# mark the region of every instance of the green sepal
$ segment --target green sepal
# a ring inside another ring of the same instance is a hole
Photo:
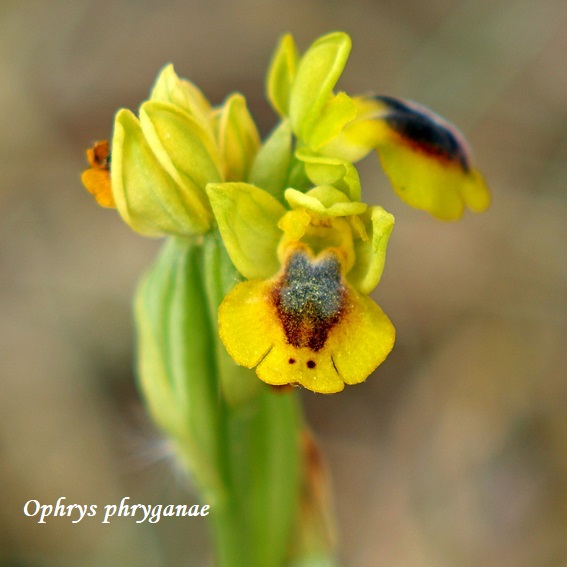
[[[369,294],[377,285],[381,278],[385,263],[387,244],[395,222],[394,216],[387,212],[382,207],[376,206],[371,208],[361,217],[369,239],[356,239],[354,244],[356,260],[354,266],[347,276],[351,284],[359,291],[364,294]]]
[[[218,415],[218,387],[215,371],[214,348],[215,340],[212,335],[201,266],[202,249],[191,240],[171,238],[167,241],[157,259],[139,285],[135,299],[135,312],[138,340],[138,378],[143,397],[154,420],[172,439],[181,459],[191,472],[204,493],[204,501],[212,506],[225,498],[225,483],[222,478],[219,448],[222,436]]]
[[[294,39],[290,34],[286,34],[281,39],[275,51],[270,64],[267,75],[267,83],[266,87],[268,99],[278,114],[283,117],[287,116],[289,112],[289,99],[299,60],[299,54]]]
[[[207,192],[224,244],[233,263],[239,272],[247,279],[265,279],[280,270],[276,251],[282,233],[276,225],[285,212],[283,205],[274,197],[262,189],[246,183],[219,183],[207,185]]]
[[[352,201],[359,201],[361,197],[361,188],[360,181],[357,169],[350,162],[337,158],[322,156],[313,153],[305,148],[302,148],[296,151],[296,157],[305,164],[305,172],[314,185],[332,185],[344,192]]]
[[[212,231],[204,237],[203,248],[203,264],[204,280],[210,313],[210,318],[215,335],[218,336],[218,309],[225,295],[242,280],[230,259],[218,231]],[[223,396],[229,406],[235,407],[248,402],[258,395],[262,384],[253,370],[236,365],[228,353],[220,340],[216,340],[216,358],[218,375]]]
[[[168,64],[161,69],[155,82],[149,99],[153,101],[171,103],[186,112],[198,122],[204,128],[208,130],[212,133],[212,124],[210,118],[211,110],[211,106],[201,91],[191,81],[180,79],[176,73],[172,64]]]
[[[291,93],[289,111],[293,129],[297,136],[304,141],[309,139],[311,131],[328,101],[334,87],[346,63],[351,47],[351,41],[349,36],[342,32],[334,32],[315,41],[301,58]]]
[[[303,208],[322,217],[340,217],[358,215],[363,214],[367,209],[367,204],[360,202],[353,202],[341,191],[330,185],[325,185],[316,187],[306,193],[290,188],[285,191],[285,197],[292,208]]]
[[[249,179],[250,183],[262,188],[280,200],[283,200],[283,191],[286,185],[292,156],[292,134],[290,124],[288,120],[284,120],[275,128],[266,140],[257,153],[250,172]]]
[[[247,180],[249,171],[260,144],[260,137],[255,123],[248,110],[245,98],[240,94],[236,93],[228,97],[220,110],[218,117],[218,130],[217,134],[219,150],[224,164],[224,180],[229,181],[238,181]]]
[[[187,236],[207,232],[211,226],[213,215],[204,193],[187,178],[179,176],[173,177],[162,165],[152,150],[137,118],[129,110],[121,109],[115,117],[112,151],[111,183],[116,207],[124,221],[136,231],[147,236],[178,235]]]

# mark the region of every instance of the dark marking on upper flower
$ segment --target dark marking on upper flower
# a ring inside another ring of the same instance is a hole
[[[335,255],[329,254],[320,259],[315,260],[303,251],[297,251],[290,256],[283,274],[272,291],[272,298],[285,333],[287,342],[297,348],[307,347],[315,353],[324,347],[330,329],[338,323],[345,308],[345,289],[341,279],[341,269],[339,260]],[[309,360],[308,367],[313,368],[316,364]]]
[[[307,363],[307,367],[311,369],[315,368],[316,364],[313,360],[309,360]]]
[[[458,133],[452,130],[451,126],[437,117],[433,113],[429,114],[426,110],[406,103],[398,99],[387,96],[376,96],[375,98],[387,106],[389,110],[384,119],[388,126],[410,145],[417,150],[460,165],[464,172],[470,172],[470,166],[465,143],[461,141]]]

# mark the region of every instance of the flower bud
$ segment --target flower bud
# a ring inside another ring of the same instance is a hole
[[[224,165],[223,176],[226,181],[247,181],[251,165],[260,145],[260,138],[255,124],[248,110],[244,97],[238,93],[230,96],[225,102],[218,112],[218,145],[222,161]]]
[[[147,236],[203,234],[212,227],[213,217],[205,191],[206,182],[220,182],[221,178],[218,168],[219,159],[213,141],[199,124],[184,111],[170,103],[150,101],[141,106],[140,121],[130,111],[123,109],[116,115],[112,148],[111,183],[116,206],[123,219],[135,230]]]
[[[192,82],[179,78],[175,72],[172,63],[164,67],[160,72],[157,78],[151,93],[150,100],[171,103],[186,112],[204,128],[212,132],[213,121],[212,116],[213,111],[210,104],[200,90]]]
[[[280,41],[275,51],[271,61],[267,76],[267,95],[275,110],[283,117],[288,116],[289,112],[289,100],[293,83],[295,78],[299,57],[298,51],[293,38],[290,34],[286,34]]]
[[[325,107],[327,115],[343,114],[344,101],[334,102],[335,98],[330,98],[333,89],[346,63],[351,47],[351,40],[347,34],[340,32],[335,32],[318,39],[309,48],[300,60],[299,65],[291,93],[289,111],[293,129],[299,139],[306,141],[310,135]],[[333,121],[325,122],[325,128]],[[317,128],[324,127],[317,124]]]

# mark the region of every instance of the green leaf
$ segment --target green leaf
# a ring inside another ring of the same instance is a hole
[[[355,288],[364,294],[369,294],[377,285],[381,278],[385,262],[387,244],[395,222],[394,216],[385,211],[382,207],[377,206],[370,208],[363,217],[369,238],[365,240],[359,239],[355,241],[355,251],[356,261],[352,270],[347,274],[347,278]]]
[[[290,99],[290,116],[294,132],[303,141],[307,140],[314,125],[328,101],[334,87],[347,61],[351,46],[351,40],[347,34],[340,32],[335,32],[320,38],[313,43],[301,59],[293,86]]]
[[[280,123],[273,131],[261,147],[257,154],[252,166],[249,178],[250,183],[262,188],[280,200],[283,200],[283,192],[285,188],[292,156],[292,133],[289,121],[285,120]]]
[[[270,64],[267,76],[267,96],[274,109],[283,117],[288,116],[289,106],[289,99],[296,72],[299,56],[298,51],[292,36],[286,33],[281,39],[275,51]]]
[[[223,105],[218,118],[218,143],[220,152],[224,165],[224,180],[229,181],[246,181],[251,165],[260,145],[260,138],[255,124],[248,110],[244,97],[238,93],[230,96]]]
[[[265,191],[247,183],[220,183],[208,185],[207,190],[213,211],[225,246],[232,261],[240,273],[247,279],[264,279],[276,273],[280,267],[277,255],[277,246],[282,235],[276,224],[285,212],[285,208],[271,195]]]

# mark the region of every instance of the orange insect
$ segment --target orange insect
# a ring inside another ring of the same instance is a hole
[[[115,204],[112,192],[110,174],[110,162],[111,158],[109,142],[105,140],[96,142],[86,152],[87,159],[91,167],[82,173],[81,180],[86,189],[92,194],[99,205],[108,208],[115,208]]]

